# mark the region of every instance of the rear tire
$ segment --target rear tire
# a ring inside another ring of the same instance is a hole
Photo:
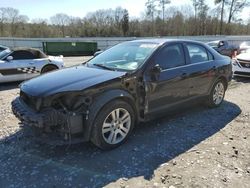
[[[208,97],[206,102],[208,106],[212,108],[220,106],[224,99],[226,87],[224,82],[222,80],[218,80],[214,85],[211,91],[209,96]]]
[[[41,72],[42,74],[53,71],[58,69],[59,68],[53,65],[47,65],[44,67],[43,68]]]
[[[93,128],[93,130],[91,140],[92,143],[101,149],[106,150],[112,149],[117,147],[124,143],[128,138],[132,131],[135,123],[135,114],[133,109],[129,104],[124,101],[120,100],[114,100],[104,106],[99,112],[94,121]]]

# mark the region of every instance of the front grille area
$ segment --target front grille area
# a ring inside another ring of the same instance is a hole
[[[34,97],[30,96],[22,91],[20,91],[20,97],[26,105],[33,109],[34,110],[36,110],[36,101]]]
[[[250,61],[240,60],[238,60],[241,66],[245,68],[249,68],[250,70]]]

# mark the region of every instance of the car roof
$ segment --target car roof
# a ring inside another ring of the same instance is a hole
[[[181,39],[174,39],[158,38],[151,38],[147,39],[141,39],[137,40],[129,41],[129,43],[133,43],[140,42],[145,43],[143,42],[148,43],[155,43],[160,45],[172,42],[191,42],[204,45],[204,43],[202,42],[197,41],[193,40]]]
[[[11,48],[12,51],[26,51],[30,52],[36,56],[41,58],[45,58],[48,56],[46,54],[39,49],[31,48],[22,47],[18,47],[16,48]]]
[[[214,41],[210,41],[206,43],[218,43],[222,40],[216,40]]]
[[[10,49],[13,51],[23,50],[26,51],[41,51],[41,50],[33,48],[23,47],[15,47]]]
[[[203,42],[193,40],[181,39],[174,39],[158,38],[150,38],[148,39],[143,39],[130,41],[128,42],[133,43],[140,42],[145,43],[143,42],[148,43],[154,43],[159,45],[160,46],[168,43],[175,42],[183,42],[183,43],[187,42],[191,42],[195,44],[202,45],[204,47],[206,47],[206,49],[211,49],[209,50],[215,57],[220,58],[221,58],[221,55],[213,49],[207,44]]]

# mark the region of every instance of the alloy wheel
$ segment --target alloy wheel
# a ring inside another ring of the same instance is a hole
[[[122,108],[118,108],[114,110],[105,118],[105,119],[102,126],[102,135],[106,143],[107,142],[109,144],[117,144],[124,140],[128,134],[130,130],[131,124],[131,116],[129,112],[126,109]]]
[[[213,101],[215,105],[219,105],[222,101],[224,97],[224,93],[225,91],[224,86],[222,82],[218,82],[215,87],[214,90],[213,97]]]

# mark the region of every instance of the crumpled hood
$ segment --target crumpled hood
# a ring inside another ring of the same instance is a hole
[[[90,87],[113,79],[118,78],[126,74],[126,72],[111,71],[107,70],[100,69],[94,68],[90,68],[83,66],[76,66],[78,67],[73,67],[60,70],[42,75],[38,77],[32,79],[21,84],[21,90],[29,95],[39,97],[43,97],[58,93],[72,91],[78,91],[83,90]]]

